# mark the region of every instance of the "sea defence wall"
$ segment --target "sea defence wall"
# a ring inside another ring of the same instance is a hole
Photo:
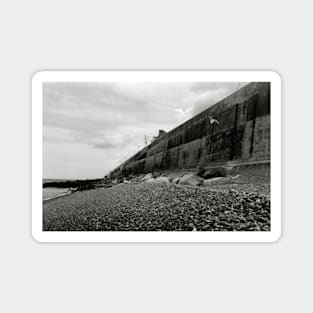
[[[270,160],[270,82],[255,82],[245,86],[169,132],[162,135],[111,172],[109,176],[113,177],[133,175],[157,171],[197,168],[206,168],[227,165],[262,163]],[[216,119],[218,123],[212,123],[212,118]]]

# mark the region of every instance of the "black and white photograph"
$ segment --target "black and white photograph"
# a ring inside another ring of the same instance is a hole
[[[42,81],[42,231],[47,233],[64,232],[106,233],[110,232],[137,233],[158,232],[195,233],[270,233],[272,229],[271,172],[271,113],[273,105],[271,81],[224,80],[174,80],[175,76],[168,80],[166,74],[162,80],[155,80],[81,81]]]

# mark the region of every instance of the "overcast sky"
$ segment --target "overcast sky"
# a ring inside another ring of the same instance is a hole
[[[236,82],[223,83],[111,83],[44,83],[43,92],[43,172],[44,178],[95,178],[103,176],[144,146],[145,133],[150,141],[158,132],[159,128],[168,131],[232,93],[245,84]]]

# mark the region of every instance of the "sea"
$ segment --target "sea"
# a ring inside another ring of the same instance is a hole
[[[70,193],[68,188],[61,188],[47,187],[42,189],[42,198],[43,200],[47,200],[55,198],[62,196],[63,196]]]
[[[45,187],[47,188],[43,188],[43,201],[59,197],[68,193],[69,193],[69,188],[63,188],[49,187]],[[65,179],[43,179],[43,183],[50,182],[58,182],[65,181]]]
[[[49,187],[45,187],[47,188],[43,188],[43,200],[47,200],[59,197],[70,193],[69,190],[69,188],[61,188]]]

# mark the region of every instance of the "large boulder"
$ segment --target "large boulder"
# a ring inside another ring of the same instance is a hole
[[[172,171],[174,172],[170,172],[168,175],[169,180],[170,182],[175,184],[185,173],[185,171]]]
[[[164,176],[161,176],[155,179],[155,183],[164,184],[169,184],[170,182],[168,177]]]
[[[147,183],[154,183],[155,181],[155,179],[151,177],[151,178],[146,179],[144,182]]]
[[[158,171],[154,171],[152,174],[153,179],[154,178],[159,178],[157,177],[162,176],[162,173]]]
[[[152,173],[147,173],[142,179],[142,181],[146,181],[152,178]]]
[[[180,177],[176,177],[176,178],[172,180],[173,185],[174,184],[178,184],[180,180]]]
[[[203,185],[206,186],[204,187],[216,184],[217,182],[223,179],[223,177],[213,177],[215,178],[208,179],[203,181]]]
[[[178,183],[182,185],[186,185],[199,186],[203,185],[203,183],[204,179],[197,175],[192,173],[187,173],[189,174],[186,174],[180,178]]]
[[[223,177],[227,176],[227,169],[222,167],[217,167],[219,168],[214,168],[203,171],[202,171],[199,173],[198,173],[202,178],[207,179],[218,177]]]

